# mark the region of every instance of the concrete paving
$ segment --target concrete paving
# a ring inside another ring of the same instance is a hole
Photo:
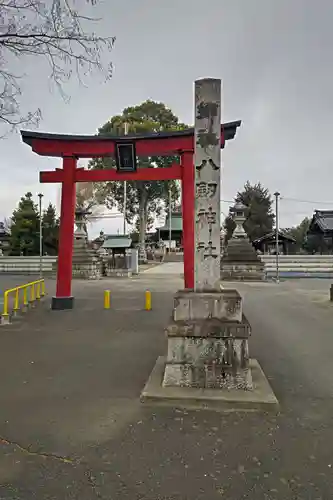
[[[280,402],[281,415],[236,413],[224,414],[204,410],[196,411],[142,405],[138,399],[158,357],[165,353],[166,341],[162,330],[170,318],[173,292],[182,286],[181,280],[173,275],[163,277],[144,273],[139,279],[75,283],[76,309],[72,311],[51,311],[47,306],[29,313],[28,321],[19,321],[0,330],[0,498],[6,500],[72,499],[169,500],[198,499],[315,500],[331,498],[333,483],[333,461],[332,427],[333,421],[332,335],[333,307],[327,300],[328,292],[320,281],[273,284],[246,284],[236,285],[245,297],[245,313],[252,324],[251,355],[259,360]],[[102,310],[103,291],[106,287],[112,291],[112,310]],[[143,311],[145,289],[152,290],[153,311]]]
[[[154,267],[149,268],[145,272],[145,274],[150,275],[176,275],[178,276],[183,274],[184,270],[184,266],[183,262],[166,262]]]

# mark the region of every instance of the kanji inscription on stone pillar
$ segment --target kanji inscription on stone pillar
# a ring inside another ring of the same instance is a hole
[[[221,162],[221,79],[200,79],[195,82],[195,151],[194,155],[195,175],[195,291],[212,290],[219,288],[220,274],[220,188]]]

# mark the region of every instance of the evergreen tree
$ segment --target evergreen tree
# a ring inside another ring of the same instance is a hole
[[[275,217],[272,211],[272,205],[273,201],[268,190],[262,186],[260,182],[253,185],[248,181],[247,181],[242,191],[238,192],[235,198],[235,202],[240,202],[248,207],[247,214],[247,219],[244,225],[244,227],[251,241],[261,237],[273,230],[273,228]],[[227,242],[230,238],[235,226],[235,224],[232,217],[227,217],[225,221],[226,237]]]
[[[298,226],[293,227],[284,229],[283,232],[288,235],[296,239],[295,247],[295,251],[298,252],[304,248],[306,244],[307,240],[307,233],[311,222],[311,218],[305,217]],[[310,252],[311,254],[312,249],[311,245],[308,246],[311,248]],[[313,238],[312,242],[316,241]]]
[[[57,255],[58,251],[59,225],[59,220],[56,215],[56,210],[52,203],[50,202],[47,208],[43,213],[42,222],[43,246],[43,254],[52,255]]]
[[[20,201],[16,210],[14,210],[11,220],[11,237],[10,241],[11,249],[11,255],[39,255],[39,218],[38,209],[32,198],[32,193],[28,192]]]
[[[168,199],[170,189],[173,204],[179,200],[180,190],[178,181],[128,181],[127,188],[126,220],[130,224],[135,224],[139,231],[140,247],[144,245],[145,234],[151,222],[151,217],[158,216]],[[187,129],[187,125],[180,122],[177,116],[163,103],[147,100],[139,105],[124,109],[121,115],[114,116],[98,130],[98,134],[123,135],[126,122],[129,127],[129,133],[146,133]],[[124,188],[124,182],[119,181],[105,183],[101,185],[97,194],[98,200],[109,208],[117,207],[118,211],[123,212]],[[145,167],[151,167],[168,168],[173,162],[180,161],[177,157],[152,156],[148,158],[138,157],[138,168]],[[103,169],[114,168],[115,164],[114,159],[106,158],[91,160],[89,167],[95,169]]]

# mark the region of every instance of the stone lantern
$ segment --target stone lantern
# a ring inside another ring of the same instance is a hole
[[[233,219],[236,225],[235,229],[232,236],[235,238],[247,238],[247,234],[246,233],[243,225],[246,220],[246,216],[245,214],[247,210],[247,207],[243,204],[241,202],[237,202],[234,206],[235,207],[230,207],[230,213],[233,217]]]
[[[83,208],[77,208],[75,212],[75,219],[76,229],[74,233],[73,252],[73,261],[72,274],[73,278],[90,279],[101,279],[102,269],[101,261],[96,252],[88,247],[88,236],[86,226],[86,217],[92,213],[90,211]]]
[[[249,239],[244,227],[244,223],[246,220],[246,215],[247,207],[238,201],[234,206],[230,208],[230,212],[236,225],[233,233],[224,251],[221,261],[221,276],[222,280],[239,281],[262,281],[264,278],[264,265]]]

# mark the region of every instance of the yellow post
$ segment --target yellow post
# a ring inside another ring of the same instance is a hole
[[[19,288],[18,286],[15,290],[15,294],[14,305],[13,309],[14,311],[18,311],[19,309]]]
[[[105,290],[104,293],[104,309],[110,309],[111,303],[111,294],[110,290]]]
[[[6,290],[4,294],[4,300],[3,311],[1,317],[1,324],[3,325],[10,324],[9,305],[9,301],[8,299],[9,293],[15,290],[11,289],[12,290]]]
[[[36,299],[39,300],[40,300],[41,296],[40,292],[41,282],[39,281],[35,284],[37,285],[36,288]]]
[[[30,285],[30,304],[33,308],[34,305],[35,299],[35,284],[33,281]]]
[[[150,311],[152,307],[151,300],[151,292],[147,290],[145,293],[145,309],[148,311]]]
[[[41,297],[44,297],[45,295],[45,282],[43,279],[41,282]]]
[[[4,303],[2,316],[6,316],[7,317],[9,315],[8,310],[8,300],[9,290],[6,290],[4,294]]]
[[[27,290],[27,286],[24,286],[23,289],[23,310],[26,310],[28,306]]]

